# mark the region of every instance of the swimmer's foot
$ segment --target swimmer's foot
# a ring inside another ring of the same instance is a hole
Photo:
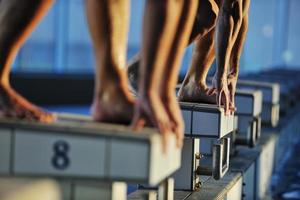
[[[20,95],[10,87],[8,86],[1,86],[0,84],[0,116],[5,117],[12,118],[27,119],[25,120],[36,121],[45,122],[49,123],[55,121],[56,119],[55,115],[52,114],[44,111],[40,108],[34,105],[28,101],[23,97]]]
[[[95,121],[100,122],[117,123],[126,124],[130,124],[133,114],[133,108],[134,102],[133,98],[128,89],[118,88],[109,84],[105,86],[105,90],[101,91],[101,90],[95,95],[91,111],[92,111],[92,116]]]
[[[205,84],[198,84],[190,82],[188,84],[184,85],[182,85],[178,93],[178,100],[181,102],[188,102],[201,103],[216,104],[216,94],[208,94],[209,89],[208,88]]]

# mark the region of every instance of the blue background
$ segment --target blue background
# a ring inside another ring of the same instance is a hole
[[[85,16],[84,0],[58,0],[36,29],[18,54],[13,67],[13,72],[19,72],[68,73],[93,73],[94,67],[94,61],[92,47]],[[250,22],[248,35],[241,61],[241,73],[258,71],[270,67],[286,66],[293,67],[300,66],[300,36],[299,38],[300,30],[299,22],[300,16],[300,0],[252,0],[250,10]],[[131,0],[131,9],[130,28],[128,46],[128,59],[134,55],[139,49],[141,38],[141,29],[144,4],[144,0]],[[184,74],[189,63],[193,47],[189,47],[186,51],[182,64],[181,74]]]

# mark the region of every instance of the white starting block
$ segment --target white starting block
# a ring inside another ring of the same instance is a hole
[[[234,115],[226,116],[223,108],[220,108],[216,105],[193,103],[180,102],[181,109],[185,124],[185,134],[187,137],[206,138],[206,137],[220,139],[232,132],[234,128]]]
[[[263,72],[265,73],[275,75],[279,75],[285,77],[287,79],[293,79],[295,84],[293,85],[296,86],[296,90],[294,91],[296,95],[296,96],[299,100],[300,94],[300,93],[298,89],[300,85],[300,70],[291,69],[283,68],[277,68],[279,69],[274,69],[267,71]]]
[[[225,116],[224,109],[214,105],[181,102],[180,104],[185,124],[185,136],[191,139],[186,139],[186,144],[191,143],[195,146],[185,145],[183,149],[183,158],[187,156],[191,159],[189,162],[182,160],[182,169],[175,173],[176,186],[180,185],[182,187],[175,187],[175,189],[192,190],[199,186],[199,175],[212,176],[217,180],[223,177],[227,171],[229,167],[230,139],[226,137],[234,130],[234,123],[235,119],[234,116]],[[176,177],[181,177],[181,174],[188,174],[187,176],[191,178],[186,182],[180,183]],[[188,155],[192,152],[192,156]],[[184,153],[188,151],[188,154]],[[186,163],[189,163],[186,167]],[[200,146],[196,146],[200,144]]]
[[[280,113],[283,115],[287,114],[287,112],[290,108],[294,106],[297,100],[297,96],[295,92],[296,89],[297,91],[297,84],[295,80],[291,78],[289,78],[279,75],[264,74],[260,74],[256,76],[250,76],[245,79],[249,79],[257,81],[263,81],[267,82],[276,83],[280,85]]]
[[[280,95],[286,96],[290,94],[293,89],[296,85],[294,83],[293,79],[289,79],[281,75],[262,74],[256,74],[254,75],[249,75],[249,77],[248,76],[245,78],[249,78],[251,80],[258,81],[267,82],[276,83],[280,85]]]
[[[134,134],[127,126],[94,123],[89,118],[83,117],[72,117],[65,115],[60,115],[57,123],[49,124],[1,119],[0,124],[0,175],[7,176],[38,177],[50,177],[69,180],[90,180],[104,182],[111,186],[114,182],[141,183],[155,186],[163,182],[180,167],[181,153],[180,149],[176,147],[176,141],[175,136],[171,134],[169,138],[166,153],[162,153],[162,136],[154,129],[150,129],[146,128]],[[123,188],[117,187],[121,190],[110,190],[113,192],[112,197],[117,195],[119,191],[124,191],[125,183]],[[124,196],[120,198],[119,194],[117,200],[126,199],[126,191]]]
[[[251,147],[255,146],[256,143],[260,136],[261,130],[261,122],[262,100],[262,92],[259,90],[237,90],[235,96],[235,102],[237,110],[236,114],[238,117],[238,125],[236,139],[236,144],[247,145]]]
[[[276,81],[280,84],[283,89],[286,88],[286,91],[283,91],[281,97],[282,95],[282,100],[281,105],[282,103],[281,110],[280,110],[282,114],[287,114],[287,110],[295,106],[297,103],[300,97],[299,87],[300,87],[299,71],[290,72],[282,70],[277,70],[279,71],[269,71],[262,73],[262,77],[266,77],[272,81]]]
[[[279,115],[280,107],[279,103],[280,97],[280,88],[279,84],[275,83],[257,81],[243,80],[239,80],[237,84],[237,88],[240,89],[246,89],[261,90],[263,98],[262,112],[261,115],[262,124],[273,127],[277,126],[277,125],[279,121]]]

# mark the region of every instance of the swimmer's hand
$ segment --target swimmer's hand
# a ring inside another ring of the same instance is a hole
[[[222,106],[224,107],[225,115],[230,115],[231,111],[230,110],[230,95],[228,87],[228,82],[227,78],[217,78],[217,75],[215,75],[212,80],[212,85],[207,92],[208,96],[209,94],[210,96],[215,94],[216,96],[216,100],[217,104],[220,108]]]
[[[233,73],[230,73],[228,76],[227,82],[228,81],[229,97],[230,98],[229,107],[231,114],[232,114],[236,111],[235,102],[236,84],[237,86],[238,75]]]

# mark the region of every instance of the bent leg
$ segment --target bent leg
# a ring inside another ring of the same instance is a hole
[[[133,98],[130,94],[127,86],[128,84],[126,65],[126,50],[129,15],[129,0],[117,0],[113,1],[105,0],[87,0],[86,3],[88,24],[91,33],[96,61],[95,84],[94,98],[92,108],[92,115],[94,120],[104,122],[127,123],[131,122],[133,111]]]
[[[196,23],[200,27],[194,24],[193,31],[198,30],[200,31],[198,36],[194,37],[195,33],[191,33],[190,41],[195,39],[195,46],[193,50],[193,54],[191,64],[179,91],[179,100],[182,101],[193,102],[216,103],[214,96],[209,96],[205,93],[207,92],[206,79],[208,72],[213,62],[215,57],[214,44],[214,39],[215,27],[218,14],[219,10],[218,5],[214,0],[205,0],[200,3],[201,10],[198,7]]]
[[[9,82],[9,73],[14,59],[20,48],[38,23],[42,18],[53,3],[53,0],[29,0],[25,1],[13,0],[2,0],[0,6],[0,28],[1,26],[0,35],[0,114],[4,116],[11,117],[25,118],[31,120],[37,120],[45,122],[49,122],[54,120],[54,116],[43,111],[39,108],[29,102],[12,89]]]
[[[216,96],[209,96],[205,93],[207,93],[206,78],[209,70],[215,58],[214,43],[214,29],[202,38],[198,39],[195,43],[191,64],[183,82],[179,91],[178,98],[179,96],[179,101],[190,102],[212,103],[216,103]]]

